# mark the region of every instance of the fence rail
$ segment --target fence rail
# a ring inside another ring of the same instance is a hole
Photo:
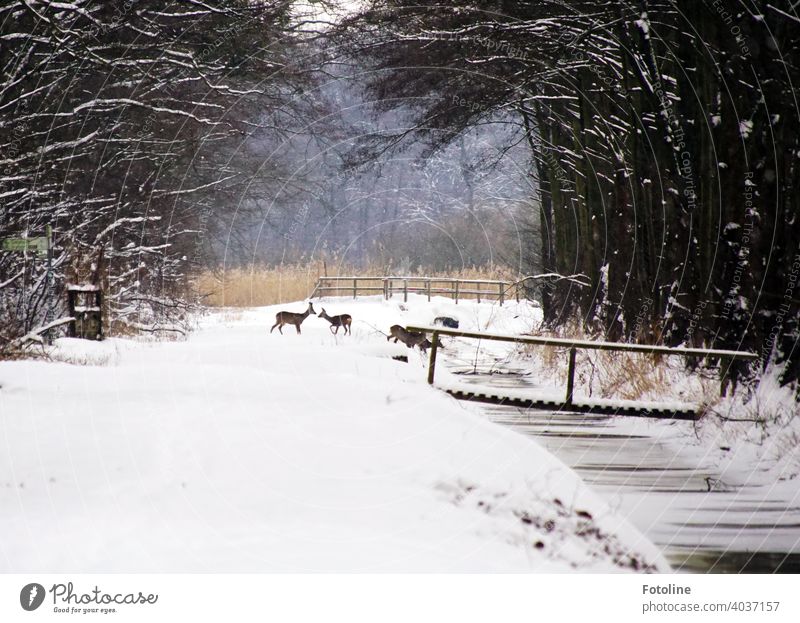
[[[520,283],[496,280],[462,279],[402,276],[380,276],[370,277],[336,276],[334,277],[319,277],[316,285],[309,298],[322,298],[326,296],[350,296],[356,299],[358,295],[382,293],[386,300],[400,294],[407,303],[409,293],[426,295],[429,302],[433,295],[444,295],[454,299],[457,305],[459,299],[477,299],[477,302],[485,301],[497,301],[501,306],[509,297],[519,301],[520,295]]]
[[[560,338],[550,338],[453,330],[440,327],[420,326],[407,326],[406,330],[432,334],[428,373],[428,383],[433,385],[439,335],[494,341],[499,341],[546,346],[557,346],[569,349],[566,395],[563,408],[568,409],[573,405],[575,364],[577,349],[616,351],[697,357],[706,357],[718,359],[722,362],[736,359],[757,360],[759,356],[751,352],[715,349],[679,348],[622,343],[616,343],[585,340],[572,340]],[[723,369],[721,378],[723,389],[725,385],[725,371]]]

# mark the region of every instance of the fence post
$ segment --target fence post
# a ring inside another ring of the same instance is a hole
[[[454,283],[455,304],[458,304],[459,288],[459,282],[460,281],[456,280],[452,283]]]
[[[505,293],[504,286],[505,284],[501,282],[499,285],[499,302],[500,306],[503,306],[504,300],[504,291]]]
[[[438,342],[439,338],[439,332],[434,331],[432,335],[432,343],[429,361],[428,376],[427,381],[429,385],[433,385],[434,381],[435,366]]]
[[[388,301],[388,287],[387,280],[385,277],[383,280],[384,299]]]
[[[407,302],[408,298],[408,284],[407,279],[403,279],[403,286],[404,302]]]
[[[719,360],[720,384],[720,397],[725,397],[727,394],[727,390],[730,383],[731,367],[734,363],[734,360],[722,357]],[[735,385],[733,385],[732,390],[735,391]]]
[[[431,299],[431,282],[429,278],[426,282],[427,286],[427,299],[429,303]]]
[[[567,383],[566,399],[565,404],[567,405],[571,405],[573,401],[574,377],[575,367],[576,351],[576,347],[571,347],[569,353],[569,359]]]
[[[479,303],[480,305],[481,299],[481,283],[479,282],[475,285],[477,286],[476,291],[477,289],[477,303]]]
[[[518,303],[520,299],[519,296],[519,292],[520,286],[519,281],[516,285],[515,290],[515,298],[517,303]]]
[[[356,299],[357,297],[357,280],[355,277],[353,280],[353,298]]]

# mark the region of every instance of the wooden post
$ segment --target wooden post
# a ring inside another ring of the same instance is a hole
[[[574,377],[575,367],[576,351],[576,347],[571,347],[569,353],[569,359],[567,383],[566,397],[565,404],[567,405],[571,405],[573,401]]]
[[[427,299],[429,303],[431,299],[431,282],[429,278],[426,283],[427,285]]]
[[[481,283],[479,282],[478,281],[476,291],[477,289],[477,303],[481,304]]]
[[[388,300],[388,282],[386,278],[384,278],[383,281],[384,296],[385,300]]]
[[[721,357],[719,360],[720,386],[720,397],[726,397],[729,381],[730,370],[734,360]]]
[[[459,283],[457,280],[453,282],[454,284],[454,292],[455,304],[458,304],[459,288]]]
[[[404,302],[407,302],[408,298],[408,284],[407,279],[403,279],[403,288]]]
[[[354,278],[353,281],[353,298],[356,299],[357,297],[357,278]]]
[[[434,381],[435,366],[437,350],[439,338],[439,332],[434,331],[432,335],[432,343],[429,361],[428,377],[427,380],[428,384],[433,385]]]
[[[515,297],[517,304],[519,301],[519,290],[520,286],[518,282],[515,287]]]
[[[77,321],[75,309],[76,305],[76,292],[67,289],[68,307],[68,315],[74,319],[68,324],[68,337],[77,337]]]
[[[504,284],[500,282],[499,287],[499,302],[500,306],[503,306],[504,300]]]
[[[103,291],[98,289],[96,293],[96,305],[100,312],[98,312],[98,328],[97,339],[101,341],[104,337],[102,316],[103,296]]]

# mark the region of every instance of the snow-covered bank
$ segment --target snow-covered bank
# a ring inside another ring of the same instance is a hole
[[[308,317],[299,337],[290,326],[269,335],[276,307],[210,315],[186,342],[136,343],[120,340],[99,344],[61,340],[57,356],[89,365],[24,361],[0,363],[0,420],[4,448],[0,456],[0,569],[7,572],[202,571],[593,571],[669,569],[655,548],[590,490],[572,472],[533,441],[487,421],[473,409],[425,385],[423,358],[379,334],[394,323],[429,322],[436,315],[457,315],[465,327],[507,331],[527,330],[539,311],[525,304],[497,306],[439,300],[429,304],[414,297],[410,303],[333,300],[314,305],[333,314],[353,314],[353,336],[332,336],[324,320]],[[391,360],[391,354],[409,354],[409,365]],[[279,307],[302,312],[303,303]]]

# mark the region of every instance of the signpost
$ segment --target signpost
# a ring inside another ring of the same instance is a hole
[[[53,312],[54,308],[53,304],[52,289],[53,278],[52,271],[52,230],[50,225],[46,226],[46,235],[41,237],[17,238],[8,238],[3,240],[0,249],[7,252],[13,252],[34,253],[38,256],[46,255],[47,259],[46,290],[47,309],[45,318],[47,323],[52,321]],[[47,331],[45,340],[50,343],[50,332]]]
[[[24,238],[8,238],[2,241],[2,250],[12,252],[34,252],[38,255],[47,254],[50,248],[50,235],[44,237]]]

